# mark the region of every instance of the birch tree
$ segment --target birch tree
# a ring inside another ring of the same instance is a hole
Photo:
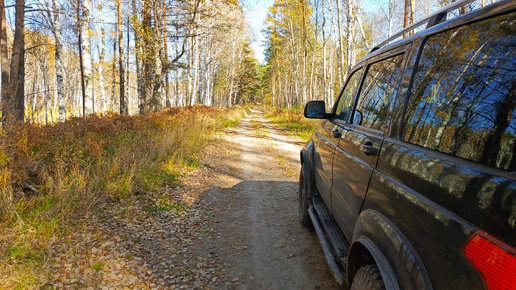
[[[123,37],[122,13],[122,9],[121,0],[116,0],[117,10],[117,19],[118,39],[119,61],[119,85],[120,89],[119,90],[120,114],[127,114],[128,112],[126,99],[125,92],[125,79],[124,60]]]
[[[84,111],[85,115],[95,114],[95,107],[93,91],[93,77],[92,73],[93,69],[91,51],[91,37],[89,25],[89,21],[91,8],[91,4],[90,0],[82,0],[81,7],[82,14],[79,22],[82,41],[82,54],[83,58],[82,62],[84,73],[84,103]]]
[[[99,86],[100,92],[97,103],[98,105],[97,110],[101,112],[107,112],[107,105],[108,101],[106,95],[105,87],[104,66],[104,61],[106,52],[105,37],[105,27],[103,13],[103,4],[102,0],[98,0],[98,16],[100,28],[100,40],[98,40],[98,46],[99,62],[98,66],[99,82]]]

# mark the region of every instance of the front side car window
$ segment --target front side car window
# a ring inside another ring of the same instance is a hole
[[[344,89],[337,104],[335,114],[335,118],[343,121],[347,122],[351,111],[351,106],[362,75],[362,69],[356,71],[350,76],[345,88]]]
[[[360,125],[374,129],[383,130],[390,125],[390,117],[399,82],[401,75],[401,66],[403,55],[397,55],[372,64],[369,67],[360,92],[356,109],[359,113],[361,117],[361,121]],[[357,113],[355,113],[355,120]]]
[[[432,36],[425,42],[415,75],[413,86],[410,94],[402,131],[402,139],[411,143],[501,169],[512,171],[516,171],[516,72],[516,12],[461,27]]]

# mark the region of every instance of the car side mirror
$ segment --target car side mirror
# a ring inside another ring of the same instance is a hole
[[[323,101],[311,101],[306,104],[304,111],[304,115],[306,118],[317,119],[329,119],[329,114],[326,114],[325,107],[325,102]]]

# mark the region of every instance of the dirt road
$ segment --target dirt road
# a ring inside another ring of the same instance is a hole
[[[36,289],[296,289],[337,289],[324,258],[315,234],[301,227],[297,219],[297,183],[299,167],[299,150],[303,144],[267,122],[259,111],[254,111],[225,135],[226,141],[208,146],[200,153],[203,157],[198,166],[186,170],[180,186],[164,188],[162,192],[143,194],[118,201],[100,203],[94,212],[87,211],[82,218],[76,220],[76,228],[51,241],[42,266],[36,268],[29,283]]]
[[[213,240],[203,245],[211,248],[211,253],[218,253],[226,268],[228,276],[234,278],[220,287],[224,288],[239,289],[337,289],[326,263],[315,234],[301,227],[297,219],[297,183],[299,167],[299,152],[303,143],[294,139],[265,120],[261,112],[254,110],[229,135],[229,145],[235,151],[225,160],[229,166],[226,172],[221,172],[215,188],[211,189],[208,196],[214,207],[213,228],[221,238]]]

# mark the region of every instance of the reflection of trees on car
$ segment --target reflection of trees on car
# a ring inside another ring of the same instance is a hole
[[[403,139],[415,144],[492,166],[509,170],[516,170],[516,160],[512,161],[514,155],[516,122],[513,113],[516,103],[516,87],[515,78],[516,52],[513,39],[516,32],[516,21],[512,20],[515,15],[511,14],[445,32],[429,38],[426,42],[417,70],[405,120],[406,125],[403,131]]]

